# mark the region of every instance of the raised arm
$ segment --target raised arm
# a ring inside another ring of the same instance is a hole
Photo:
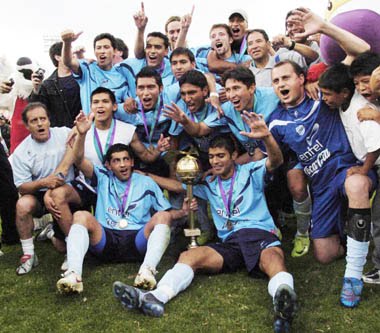
[[[212,129],[205,124],[204,122],[196,123],[189,119],[180,107],[172,101],[171,105],[165,105],[165,109],[163,111],[165,116],[169,117],[176,122],[181,124],[186,132],[190,135],[198,137],[207,135],[211,133]]]
[[[83,112],[79,112],[81,113],[76,117],[76,129],[78,134],[75,140],[73,147],[73,153],[75,164],[83,173],[87,178],[92,178],[94,169],[93,164],[88,160],[84,158],[84,148],[85,138],[88,131],[91,127],[94,116],[91,112],[87,118]]]
[[[61,38],[63,42],[63,46],[62,50],[63,60],[64,64],[68,67],[75,73],[79,73],[79,68],[80,68],[78,60],[72,56],[72,42],[74,42],[82,33],[83,32],[75,33],[71,30],[64,30],[61,34]]]
[[[300,37],[306,37],[312,35],[316,33],[321,33],[326,35],[334,39],[345,52],[347,56],[342,62],[346,64],[346,65],[350,65],[351,63],[358,54],[368,51],[370,49],[370,45],[366,42],[360,38],[350,32],[339,27],[329,22],[324,20],[320,17],[308,9],[304,8],[299,8],[294,12],[299,16],[296,20],[300,20],[304,26],[306,32],[294,34]]]
[[[243,119],[249,126],[251,130],[250,132],[241,132],[239,133],[250,138],[255,139],[262,140],[265,146],[268,157],[266,163],[266,167],[268,171],[272,171],[278,167],[283,163],[283,156],[281,151],[276,141],[269,130],[262,116],[252,112],[243,111]]]
[[[135,42],[134,51],[135,56],[137,59],[141,59],[145,57],[144,36],[146,26],[148,21],[148,17],[145,14],[144,2],[141,2],[141,7],[140,11],[136,13],[133,17],[137,28],[137,33]]]
[[[193,4],[191,13],[189,14],[184,15],[181,19],[181,27],[179,35],[175,45],[175,48],[182,47],[186,47],[186,40],[188,31],[190,27],[192,21],[192,17],[194,12],[195,7]]]
[[[308,64],[318,59],[319,56],[320,55],[309,46],[301,43],[294,42],[291,38],[284,35],[278,35],[273,38],[272,43],[272,44],[275,48],[284,47],[290,50],[293,50],[297,52],[303,56]]]

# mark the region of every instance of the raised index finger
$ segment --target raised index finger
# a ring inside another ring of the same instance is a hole
[[[144,15],[145,13],[144,4],[145,3],[141,2],[141,11]]]
[[[193,3],[192,9],[190,14],[192,17],[194,12],[195,6]]]

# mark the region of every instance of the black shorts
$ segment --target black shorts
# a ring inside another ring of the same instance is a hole
[[[38,205],[35,212],[33,213],[33,217],[39,218],[48,213],[49,213],[46,208],[43,199],[46,192],[44,191],[38,191],[32,194],[36,199],[38,203]]]
[[[71,185],[78,194],[80,196],[81,202],[81,208],[85,208],[87,211],[90,206],[96,207],[97,194],[88,189],[89,188],[82,183],[82,182],[76,180],[72,180],[74,181],[70,182]]]
[[[101,261],[108,262],[130,262],[143,261],[145,254],[147,241],[144,236],[143,229],[137,230],[113,230],[103,227],[103,232],[102,239],[96,246],[90,246],[90,252],[100,259]],[[139,252],[138,245],[140,244],[140,251]],[[146,244],[141,244],[144,240]]]
[[[220,254],[223,258],[223,263],[222,272],[234,272],[244,267],[245,267],[250,276],[259,276],[261,272],[258,267],[260,256],[262,251],[267,248],[281,245],[281,244],[277,236],[267,231],[254,228],[250,229],[241,229],[235,232],[222,243],[213,243],[206,245],[212,248]]]

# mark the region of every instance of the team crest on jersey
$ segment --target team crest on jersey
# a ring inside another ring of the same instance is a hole
[[[300,125],[296,127],[296,131],[300,136],[304,135],[305,131],[305,127],[302,125]]]

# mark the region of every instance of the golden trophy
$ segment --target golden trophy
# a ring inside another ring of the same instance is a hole
[[[186,155],[177,162],[176,171],[177,178],[182,182],[187,185],[187,197],[190,204],[193,197],[193,185],[199,180],[201,176],[201,172],[199,164],[197,158],[193,157],[187,152],[182,152]],[[194,212],[190,210],[189,215],[189,222],[188,229],[184,229],[185,236],[191,238],[190,245],[189,243],[188,248],[195,248],[199,246],[196,242],[196,237],[200,235],[200,229],[194,227]]]

